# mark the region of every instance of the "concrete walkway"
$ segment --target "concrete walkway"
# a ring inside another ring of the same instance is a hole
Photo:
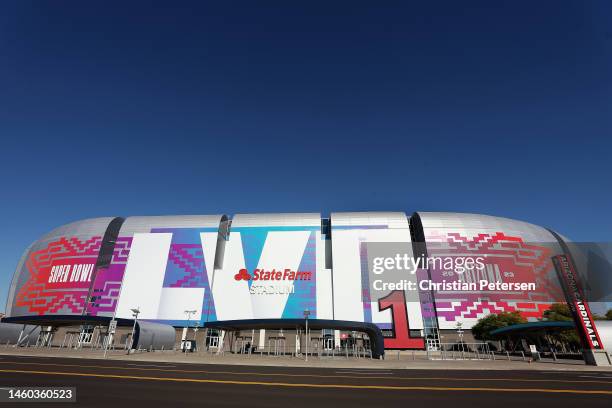
[[[193,363],[202,364],[245,365],[292,367],[317,367],[355,369],[429,369],[438,370],[442,369],[451,370],[534,370],[557,371],[597,371],[612,372],[612,367],[602,367],[586,366],[583,362],[572,360],[556,361],[548,360],[530,363],[519,358],[509,361],[504,357],[496,357],[496,360],[428,360],[425,352],[415,352],[387,353],[385,360],[372,360],[368,358],[324,357],[310,356],[307,363],[303,357],[256,355],[241,355],[227,353],[219,355],[202,352],[194,353],[183,353],[176,351],[139,352],[128,355],[123,351],[110,351],[107,356],[107,360],[122,360],[151,363],[155,362],[185,364]],[[89,349],[75,350],[71,349],[21,348],[10,347],[0,347],[0,362],[9,356],[29,356],[47,358],[55,357],[99,359],[104,358],[102,351]]]

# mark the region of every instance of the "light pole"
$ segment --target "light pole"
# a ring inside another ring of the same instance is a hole
[[[464,350],[464,345],[463,338],[464,332],[462,329],[462,322],[457,322],[456,325],[456,331],[458,336],[459,342],[461,349],[462,353]]]
[[[305,329],[306,335],[305,360],[307,363],[308,359],[308,339],[309,341],[308,334],[308,316],[310,315],[310,311],[307,309],[305,310],[304,310],[303,314],[305,318]]]
[[[184,312],[186,316],[187,323],[186,324],[185,337],[183,340],[183,349],[185,353],[186,351],[186,344],[188,337],[189,323],[191,316],[197,312],[196,310],[185,310]]]
[[[130,347],[128,347],[127,354],[129,354],[134,344],[135,328],[137,322],[137,318],[140,312],[139,308],[131,309],[132,313],[132,315],[134,318],[134,322],[131,335]]]
[[[197,333],[199,329],[200,323],[201,322],[197,322],[195,323],[194,332],[194,344],[197,344]]]

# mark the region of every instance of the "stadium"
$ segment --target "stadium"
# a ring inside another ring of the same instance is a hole
[[[554,231],[525,222],[486,215],[425,212],[338,212],[324,218],[318,213],[212,215],[91,218],[62,226],[40,238],[25,250],[11,281],[4,322],[22,325],[19,342],[28,337],[42,343],[131,344],[133,348],[169,347],[193,337],[197,346],[246,350],[299,350],[307,323],[310,347],[333,349],[347,342],[357,342],[378,358],[388,349],[436,349],[443,342],[471,339],[469,330],[481,317],[502,312],[518,312],[529,321],[538,321],[552,304],[566,298],[552,258],[569,253],[566,240]],[[405,257],[479,258],[482,265],[461,274],[438,263],[409,272],[390,266],[389,279],[413,285],[417,290],[380,290],[372,283],[383,276],[379,270],[372,271],[373,259],[398,257],[400,253]],[[472,290],[472,286],[454,285],[451,291],[432,290],[434,284],[478,282],[484,278],[496,284],[496,290]],[[524,282],[533,282],[535,290],[515,290]]]

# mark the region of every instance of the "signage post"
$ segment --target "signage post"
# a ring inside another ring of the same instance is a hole
[[[610,360],[604,348],[596,328],[595,321],[592,315],[583,291],[576,269],[570,256],[565,254],[554,256],[552,259],[564,292],[567,303],[573,316],[577,331],[580,338],[583,350],[583,354],[586,364],[591,365],[611,365]]]
[[[111,344],[114,338],[114,335],[116,331],[117,324],[117,320],[113,317],[110,322],[108,327],[107,334],[104,345],[104,353],[103,357],[106,358],[109,345]]]
[[[187,353],[188,349],[188,344],[190,345],[190,343],[188,343],[188,340],[189,323],[192,315],[195,315],[197,312],[197,310],[185,310],[184,312],[186,316],[186,327],[184,328],[184,332],[181,347],[183,352]],[[192,351],[190,347],[188,351]]]
[[[303,312],[305,319],[305,332],[306,336],[305,343],[306,341],[305,350],[305,360],[307,363],[308,359],[308,345],[309,341],[308,324],[308,316],[310,315],[310,311],[307,309]]]

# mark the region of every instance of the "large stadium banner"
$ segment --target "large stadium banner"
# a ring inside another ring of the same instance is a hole
[[[20,262],[17,273],[12,282],[7,311],[10,316],[39,315],[81,315],[86,306],[89,291],[95,271],[96,262],[99,255],[104,233],[112,218],[100,218],[69,224],[54,230],[32,245]]]
[[[177,216],[175,217],[129,217],[122,227],[116,242],[112,261],[109,267],[97,274],[92,291],[95,300],[89,311],[92,315],[114,316],[121,318],[132,318],[131,309],[140,309],[139,319],[159,321],[175,325],[183,325],[188,320],[202,321],[215,316],[214,304],[210,297],[216,251],[220,237],[221,216]],[[187,309],[194,313],[186,314]]]
[[[541,318],[550,305],[563,299],[563,293],[552,262],[551,257],[562,252],[557,239],[546,229],[523,222],[494,217],[467,214],[419,213],[423,226],[428,257],[454,260],[452,268],[447,268],[444,264],[436,262],[430,264],[429,271],[434,285],[432,290],[440,329],[455,329],[460,321],[463,328],[471,328],[479,319],[488,315],[503,312],[518,312],[530,321]],[[458,260],[480,258],[481,268],[463,265]],[[477,284],[484,280],[494,286],[474,289],[469,283]],[[521,290],[523,284],[531,284],[528,290]]]
[[[217,320],[302,318],[305,310],[309,310],[311,318],[319,318],[317,295],[318,274],[317,267],[317,242],[321,240],[320,225],[296,225],[292,226],[254,226],[232,227],[229,239],[226,244],[222,267],[215,272],[212,290]]]
[[[235,215],[229,232],[222,224],[219,228],[220,219],[206,219],[195,217],[187,220],[170,217],[144,217],[140,219],[128,218],[117,239],[111,265],[96,276],[92,292],[95,301],[89,309],[89,314],[130,318],[135,307],[140,310],[139,318],[183,326],[187,319],[203,323],[221,320],[301,318],[305,309],[311,310],[312,319],[331,310],[330,302],[317,296],[317,286],[322,287],[321,295],[331,291],[331,272],[318,274],[319,252],[323,248],[319,214],[294,216],[255,216],[257,222],[253,222],[253,216]],[[194,311],[189,316],[184,311]]]

